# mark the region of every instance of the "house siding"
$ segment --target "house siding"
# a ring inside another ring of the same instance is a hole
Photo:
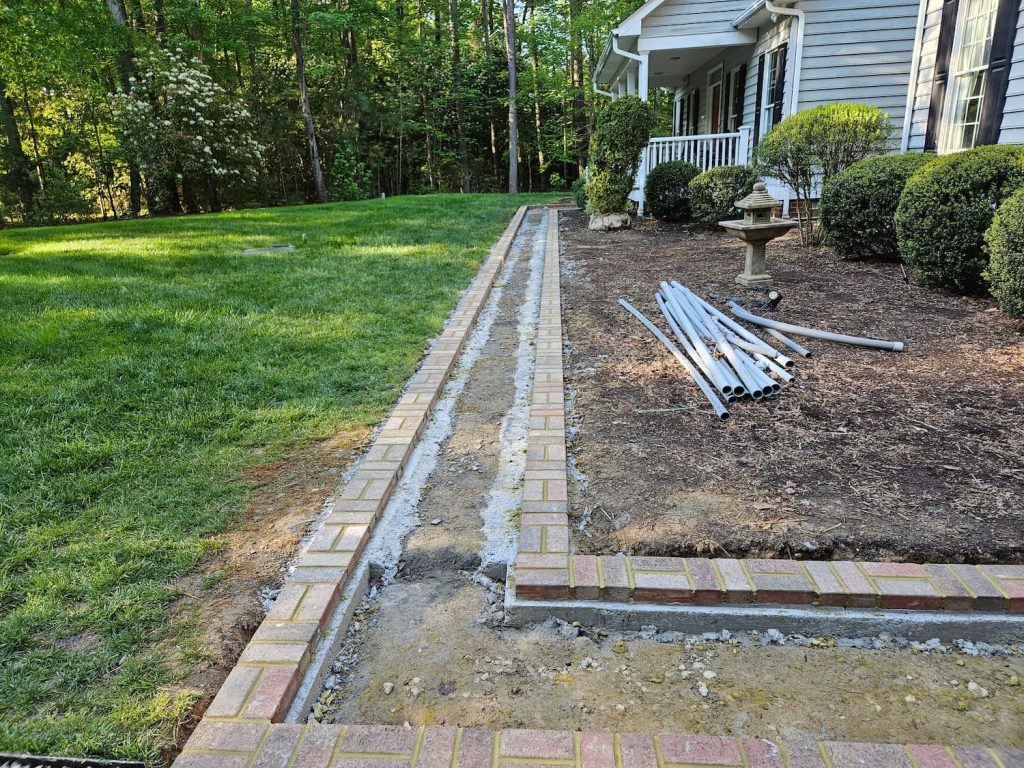
[[[751,127],[755,126],[755,113],[758,98],[757,89],[759,59],[761,55],[789,42],[793,20],[791,16],[783,19],[777,24],[759,29],[757,42],[753,54],[748,62],[747,81],[745,87],[743,124]],[[784,104],[790,104],[792,96],[792,75],[795,62],[795,46],[790,45],[787,52],[786,75],[784,83]],[[754,141],[753,133],[750,140]]]
[[[733,31],[731,21],[749,5],[750,0],[703,0],[699,2],[692,0],[670,0],[643,20],[643,32],[645,36],[657,37],[681,35],[698,35]]]
[[[803,109],[836,102],[871,104],[888,113],[896,125],[901,127],[904,120],[919,10],[919,0],[803,0],[796,6],[807,14],[798,108]]]
[[[1018,20],[1017,32],[1015,39],[1000,135],[999,144],[1024,144],[1024,0],[1022,0]]]

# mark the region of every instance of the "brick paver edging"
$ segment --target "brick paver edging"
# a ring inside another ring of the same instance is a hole
[[[355,562],[371,536],[376,520],[386,506],[451,371],[513,243],[528,208],[524,206],[517,211],[451,315],[443,332],[438,336],[353,475],[341,489],[328,516],[299,555],[276,600],[206,712],[197,734],[209,732],[219,720],[230,733],[229,722],[249,721],[278,722],[284,718],[335,609],[355,569]]]
[[[1024,613],[1024,565],[972,565],[752,559],[569,555],[568,509],[558,231],[557,211],[549,211],[537,340],[535,377],[531,400],[518,555],[508,581],[510,592],[523,599],[602,601],[700,605],[733,604],[812,605],[839,608],[968,611]]]
[[[216,723],[204,721],[175,763],[175,768],[496,768],[517,766],[565,766],[569,768],[668,768],[674,766],[732,766],[740,768],[852,768],[859,765],[874,768],[1024,768],[1024,750],[1009,748],[959,747],[831,742],[777,742],[692,735],[554,731],[521,729],[497,731],[439,726],[432,727],[315,725],[271,725],[267,723]]]

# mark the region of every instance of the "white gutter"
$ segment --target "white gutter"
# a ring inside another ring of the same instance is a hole
[[[595,94],[608,97],[614,99],[616,95],[611,92],[600,89],[596,77],[596,72],[592,80],[592,84],[593,90]]]
[[[618,42],[619,33],[616,29],[611,32],[612,51],[622,57],[634,60],[638,62],[643,62],[643,56],[629,52],[619,47]]]
[[[774,5],[770,0],[765,0],[764,4],[765,10],[773,14],[795,17],[797,27],[794,48],[794,62],[792,84],[791,103],[789,114],[794,115],[798,109],[804,35],[806,23],[805,14],[802,10]]]
[[[908,86],[908,91],[899,152],[904,153],[908,151],[914,108],[916,100],[920,63],[923,45],[923,37],[928,4],[922,1],[919,6],[919,11]]]

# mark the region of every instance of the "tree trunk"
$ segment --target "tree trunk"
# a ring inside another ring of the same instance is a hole
[[[517,106],[516,21],[514,0],[502,0],[502,4],[505,33],[505,44],[508,69],[508,119],[509,141],[509,159],[508,190],[510,194],[518,193],[518,125]]]
[[[538,172],[543,174],[545,162],[544,155],[542,129],[542,116],[540,94],[539,71],[539,59],[536,35],[530,37],[531,68],[532,66],[535,134],[537,146]],[[531,11],[535,14],[535,7],[531,5]],[[531,177],[531,190],[532,188],[532,175]]]
[[[34,200],[35,188],[31,175],[29,160],[24,151],[19,128],[16,120],[14,102],[7,92],[7,83],[0,78],[0,122],[6,142],[6,157],[9,176],[16,186],[21,203],[23,216],[27,218],[32,213]]]
[[[587,121],[585,95],[586,91],[583,86],[583,71],[584,67],[582,37],[578,29],[577,22],[582,11],[582,0],[569,0],[570,31],[570,77],[572,88],[572,108],[571,121],[577,161],[578,173],[582,176],[586,165],[589,145],[589,134]]]
[[[471,189],[470,166],[465,133],[462,82],[459,43],[460,33],[459,29],[458,0],[450,0],[451,59],[454,89],[455,109],[455,115],[458,138],[459,156],[462,178],[462,193],[469,193]]]
[[[127,38],[120,51],[117,58],[117,66],[123,92],[127,94],[131,91],[129,78],[133,69],[132,55],[131,33],[127,26],[127,14],[123,0],[106,0],[107,7],[112,20],[120,27]],[[141,213],[142,182],[140,170],[135,162],[128,161],[130,186],[129,195],[132,215],[137,216]]]
[[[309,146],[310,160],[317,202],[327,203],[327,194],[324,182],[314,121],[308,95],[305,70],[305,60],[302,42],[299,0],[290,0],[292,43],[296,61],[296,71],[299,88],[299,98]]]

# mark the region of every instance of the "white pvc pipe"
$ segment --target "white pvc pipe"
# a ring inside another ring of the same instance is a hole
[[[702,334],[700,318],[688,313],[669,289],[666,283],[662,282],[662,295],[664,299],[675,318],[686,331],[693,344],[706,360],[709,367],[715,371],[718,378],[716,385],[726,395],[723,385],[727,387],[738,396],[742,396],[747,389],[744,383],[730,368],[711,355],[704,343],[702,336],[706,336],[711,342],[715,341],[706,332]]]
[[[794,341],[773,328],[764,328],[765,332],[781,342],[790,349],[805,358],[811,357],[812,353],[808,350]]]
[[[707,350],[699,340],[696,348],[671,313],[671,309],[666,303],[659,292],[656,297],[658,306],[674,334],[691,359],[728,402],[734,402],[738,397],[730,383],[724,378],[717,365],[708,365],[715,362],[710,356],[705,357],[700,354],[700,349],[706,354]]]
[[[758,353],[754,355],[756,360],[764,363],[768,370],[788,383],[793,382],[796,377],[777,364],[772,359],[762,354]]]
[[[718,398],[714,391],[707,383],[697,370],[668,337],[663,334],[656,326],[641,313],[630,305],[625,299],[620,299],[619,303],[650,330],[660,342],[661,341],[677,360],[687,371],[715,410],[717,418],[723,422],[731,417],[728,411]]]
[[[730,301],[728,305],[732,313],[742,319],[754,324],[792,334],[842,343],[897,352],[905,350],[903,342],[856,337],[803,327],[787,323],[772,320],[751,314],[734,302]]]

